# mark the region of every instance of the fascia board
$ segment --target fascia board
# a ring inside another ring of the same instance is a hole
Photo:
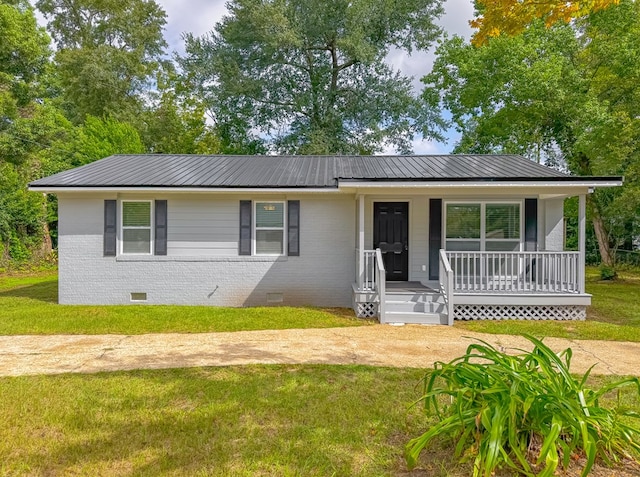
[[[579,181],[517,181],[513,182],[505,181],[401,181],[339,181],[339,188],[350,189],[354,188],[359,189],[371,188],[390,189],[445,188],[519,188],[530,187],[553,188],[606,187],[614,187],[621,186],[623,181],[615,178],[610,180],[605,180],[591,181],[587,180]]]
[[[339,193],[343,192],[336,188],[240,188],[210,188],[166,187],[74,187],[62,186],[58,187],[52,186],[28,186],[30,191],[55,194],[60,193],[88,192],[101,193],[121,192],[136,193],[216,193],[224,194],[225,193],[267,193],[271,194],[278,193],[291,193],[302,194],[311,193],[315,194],[322,193]]]

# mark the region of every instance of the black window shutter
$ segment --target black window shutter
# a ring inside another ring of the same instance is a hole
[[[103,256],[116,256],[117,219],[117,200],[104,200],[104,224],[103,247]]]
[[[154,255],[167,255],[167,200],[155,200],[155,227],[154,250]]]
[[[537,247],[537,238],[538,230],[537,226],[538,206],[538,202],[536,198],[527,198],[525,201],[524,222],[525,234],[525,251],[536,251]]]
[[[300,200],[290,200],[288,203],[288,218],[287,222],[288,228],[288,256],[300,256],[299,237],[299,232],[300,226],[299,222],[300,214]]]
[[[239,255],[251,255],[251,251],[252,215],[252,202],[249,200],[240,200],[240,222]]]
[[[442,199],[430,199],[429,206],[429,280],[435,280],[439,279],[439,251],[442,247]]]

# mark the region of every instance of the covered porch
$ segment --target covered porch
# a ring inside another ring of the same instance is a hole
[[[590,190],[584,186],[570,193],[547,189],[533,190],[455,190],[443,191],[415,190],[408,196],[386,194],[384,190],[366,191],[356,194],[356,274],[353,286],[353,308],[359,317],[376,317],[382,323],[415,323],[452,325],[454,320],[487,319],[540,319],[583,320],[592,297],[585,292],[585,259],[586,195]],[[570,195],[578,195],[578,251],[564,251],[563,200]],[[394,204],[408,203],[405,208]],[[475,225],[467,226],[472,218]]]

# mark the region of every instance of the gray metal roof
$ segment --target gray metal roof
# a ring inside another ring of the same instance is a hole
[[[215,155],[147,155],[114,155],[95,162],[34,181],[29,186],[35,188],[71,188],[75,187],[92,188],[118,187],[221,188],[312,188],[337,187],[339,181],[533,181],[539,180],[568,181],[580,179],[537,164],[519,155],[427,155],[405,156],[237,156]]]

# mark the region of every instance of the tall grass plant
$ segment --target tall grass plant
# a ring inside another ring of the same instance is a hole
[[[637,458],[640,454],[640,428],[634,427],[640,415],[619,405],[613,409],[600,407],[600,399],[625,386],[633,386],[640,398],[640,380],[635,377],[623,378],[594,390],[585,387],[591,370],[576,379],[570,372],[571,348],[557,354],[538,339],[527,335],[534,346],[532,351],[512,356],[482,341],[469,346],[465,355],[447,363],[439,362],[424,378],[424,393],[421,399],[427,410],[438,418],[438,422],[423,434],[409,441],[406,448],[406,459],[410,468],[415,466],[422,450],[434,439],[450,438],[454,440],[454,455],[463,460],[473,459],[474,476],[490,476],[499,467],[508,467],[524,476],[551,477],[560,466],[568,468],[572,460],[585,459],[581,476],[587,476],[598,458],[610,465],[624,458]]]

